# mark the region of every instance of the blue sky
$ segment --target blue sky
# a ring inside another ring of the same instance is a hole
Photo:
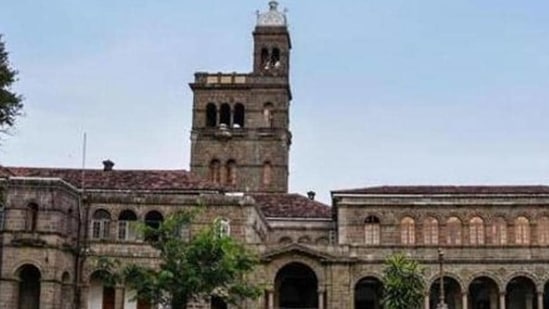
[[[292,192],[317,191],[321,200],[329,202],[329,190],[385,184],[549,184],[549,6],[549,2],[500,0],[420,1],[328,1],[281,1],[281,7],[287,7],[293,44],[291,73],[293,96],[291,115],[293,136],[290,184]],[[13,135],[5,138],[0,148],[0,165],[81,167],[82,132],[88,135],[87,167],[100,167],[102,159],[111,158],[118,168],[188,168],[192,94],[187,85],[195,71],[249,72],[251,68],[252,36],[256,9],[266,10],[268,1],[97,0],[93,1],[63,0],[50,1],[10,0],[0,5],[0,30],[10,52],[10,60],[20,72],[16,89],[25,96],[25,117],[19,119]]]

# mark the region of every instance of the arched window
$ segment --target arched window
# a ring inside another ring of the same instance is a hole
[[[103,209],[98,209],[93,213],[91,225],[91,239],[109,239],[109,227],[111,219],[111,216],[109,212]]]
[[[293,242],[291,237],[286,236],[279,238],[279,243],[282,244],[289,244]]]
[[[538,239],[538,243],[541,245],[549,245],[549,218],[545,216],[544,216],[540,218],[539,217],[537,225]]]
[[[438,244],[439,236],[439,231],[438,222],[437,218],[429,217],[424,220],[423,227],[423,238],[424,244],[429,245],[434,245]]]
[[[39,208],[37,204],[33,203],[31,203],[27,205],[27,210],[26,227],[27,231],[35,232],[37,228],[38,218],[38,212]]]
[[[211,161],[209,166],[210,174],[210,180],[215,183],[220,183],[221,181],[221,164],[219,160],[215,159]]]
[[[447,235],[447,241],[446,241],[448,245],[461,245],[462,241],[462,223],[460,219],[456,217],[451,217],[447,220],[446,225]]]
[[[269,53],[267,48],[263,48],[261,51],[261,67],[264,69],[269,69],[270,67],[269,57]]]
[[[236,183],[237,177],[236,172],[237,166],[236,161],[231,159],[232,160],[228,160],[226,164],[226,184],[235,185]]]
[[[277,48],[273,48],[271,56],[271,63],[274,68],[276,68],[280,67],[280,50]]]
[[[415,244],[415,222],[413,218],[409,217],[404,217],[401,221],[400,225],[401,237],[401,243],[405,245],[410,245]]]
[[[220,110],[220,124],[223,124],[227,126],[227,127],[231,127],[231,108],[229,104],[225,103],[221,105]]]
[[[217,124],[217,108],[215,104],[213,103],[208,103],[206,107],[206,126],[209,127],[215,127]]]
[[[239,128],[243,128],[245,125],[245,108],[243,104],[239,103],[237,103],[234,108],[234,127]]]
[[[266,161],[263,165],[263,170],[262,181],[264,186],[266,187],[270,185],[272,181],[272,166],[270,161]]]
[[[526,245],[530,244],[530,224],[529,220],[525,217],[524,216],[520,216],[515,219],[515,243],[517,244]]]
[[[270,128],[273,127],[273,111],[274,107],[272,103],[268,102],[264,104],[263,111],[264,124],[265,126]]]
[[[156,229],[160,227],[160,225],[163,221],[163,215],[159,212],[155,210],[153,210],[148,212],[145,216],[145,224],[150,227]]]
[[[230,231],[231,233],[230,226],[230,222],[228,219],[224,218],[217,218],[216,221],[218,229],[218,232],[219,236],[230,236]]]
[[[507,223],[505,219],[501,217],[498,217],[494,219],[492,226],[492,236],[493,244],[499,245],[503,245],[507,243]]]
[[[123,210],[120,214],[118,218],[118,240],[135,240],[134,225],[137,220],[137,216],[133,211],[129,210]]]
[[[153,210],[148,212],[145,216],[145,225],[153,229],[158,229],[163,221],[163,215],[159,212],[155,210]],[[152,233],[144,236],[146,240],[150,240],[157,241],[158,239],[158,235],[154,233]]]
[[[469,225],[469,232],[470,244],[473,245],[482,245],[485,243],[484,222],[482,218],[478,217],[474,217],[470,220]]]
[[[380,221],[377,217],[373,216],[368,216],[365,220],[364,222],[365,226],[364,225],[365,233],[365,244],[370,245],[378,245],[380,242]]]

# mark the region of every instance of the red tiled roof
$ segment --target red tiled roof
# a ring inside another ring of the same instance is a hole
[[[416,194],[549,194],[549,186],[536,185],[534,186],[516,186],[509,185],[505,186],[386,186],[370,187],[354,189],[332,191],[332,194]]]
[[[251,195],[259,205],[261,209],[266,217],[291,218],[331,218],[331,208],[325,204],[312,200],[307,197],[298,194],[264,193],[255,193]]]
[[[153,190],[166,191],[189,190],[220,190],[220,186],[200,179],[189,172],[184,170],[117,170],[105,171],[97,169],[86,169],[84,175],[84,188],[89,189],[122,190]],[[56,168],[13,167],[0,167],[0,177],[47,177],[60,178],[73,185],[79,188],[82,187],[82,169]]]

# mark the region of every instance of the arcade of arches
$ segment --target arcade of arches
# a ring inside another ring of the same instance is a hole
[[[465,289],[460,282],[455,278],[447,276],[443,277],[444,293],[444,299],[449,309],[549,309],[549,282],[545,283],[544,291],[537,291],[533,280],[524,276],[516,276],[500,286],[495,280],[487,276],[482,275],[474,278]],[[319,282],[312,268],[302,263],[292,262],[282,267],[276,274],[274,282],[274,292],[267,291],[265,301],[267,309],[325,309],[328,302],[326,295],[319,286]],[[366,276],[357,281],[354,287],[353,305],[355,309],[382,309],[383,284],[380,279],[372,276]],[[436,278],[429,285],[429,292],[425,294],[424,309],[436,309],[440,299],[440,279]]]

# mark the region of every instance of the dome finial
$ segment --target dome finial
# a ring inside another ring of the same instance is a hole
[[[286,26],[287,24],[286,19],[285,12],[278,11],[278,7],[279,3],[274,0],[269,1],[269,11],[262,13],[257,14],[258,18],[257,19],[257,26]]]

